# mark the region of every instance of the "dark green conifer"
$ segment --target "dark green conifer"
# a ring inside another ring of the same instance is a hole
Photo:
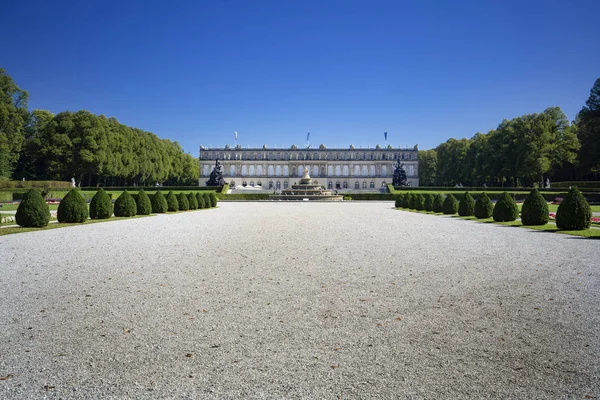
[[[71,189],[64,197],[59,204],[57,212],[57,221],[63,223],[81,223],[87,221],[89,214],[88,207],[83,197],[79,193],[79,191],[75,189]]]
[[[442,195],[438,193],[434,197],[433,207],[433,211],[436,213],[442,213],[443,209],[444,199]]]
[[[457,213],[458,211],[458,203],[455,197],[451,194],[451,193],[447,195],[442,207],[442,212],[447,215],[452,215]]]
[[[152,205],[150,199],[143,189],[140,189],[135,199],[136,200],[137,214],[138,215],[149,215],[152,211]]]
[[[425,200],[423,194],[419,193],[417,193],[415,197],[415,209],[418,210],[424,210],[425,208],[425,204],[424,206]]]
[[[512,221],[516,220],[519,216],[519,212],[518,207],[515,202],[513,198],[506,192],[504,192],[496,203],[494,207],[492,216],[495,222],[503,222]]]
[[[199,207],[198,206],[197,200],[195,194],[190,192],[187,195],[189,205],[189,209],[191,210],[195,210]]]
[[[110,197],[101,187],[95,194],[92,199],[89,208],[90,219],[107,219],[111,217],[113,213],[113,205]]]
[[[204,197],[202,193],[200,192],[196,192],[196,196],[198,203],[198,209],[202,209],[206,208]]]
[[[458,214],[461,216],[470,216],[474,215],[474,211],[475,201],[469,192],[465,192],[461,198],[460,203],[459,201]]]
[[[43,227],[48,225],[50,218],[50,214],[48,205],[40,193],[36,189],[31,189],[25,193],[17,209],[15,220],[18,225],[24,227]]]
[[[524,202],[521,209],[521,220],[523,224],[529,226],[540,225],[544,225],[548,223],[549,217],[548,205],[546,201],[536,188],[534,188]]]
[[[409,209],[410,207],[410,203],[412,194],[410,192],[406,192],[408,193],[405,193],[403,198],[402,207],[403,208]]]
[[[474,216],[479,219],[483,219],[490,218],[492,215],[494,206],[492,202],[485,192],[480,195],[475,203],[474,212]]]
[[[137,208],[136,203],[133,197],[126,190],[116,199],[114,206],[114,215],[117,217],[128,217],[135,216],[137,212]]]
[[[572,187],[565,198],[559,205],[556,216],[556,224],[559,229],[570,230],[582,230],[590,227],[592,214],[590,205],[578,189],[577,187]]]
[[[217,205],[218,200],[215,192],[213,191],[212,190],[209,194],[209,196],[211,203],[211,207],[216,207]]]
[[[170,190],[166,197],[168,209],[169,212],[174,212],[179,211],[179,203],[177,198],[173,192],[171,191]]]
[[[204,191],[203,194],[204,198],[205,208],[210,208],[212,207],[212,203],[208,192],[206,191]]]
[[[189,203],[187,197],[187,196],[185,193],[181,192],[177,197],[179,210],[181,211],[185,211],[189,210]]]
[[[151,201],[152,207],[152,212],[155,213],[166,213],[168,209],[168,206],[167,201],[164,195],[159,191],[157,191],[152,197]]]
[[[395,208],[399,208],[402,207],[402,199],[403,195],[401,194],[397,194],[395,197]]]
[[[424,205],[426,211],[433,211],[433,207],[434,197],[432,194],[428,193],[427,192],[424,196],[425,200]]]

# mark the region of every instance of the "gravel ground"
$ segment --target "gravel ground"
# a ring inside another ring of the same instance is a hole
[[[221,203],[218,209],[103,223],[0,237],[0,398],[325,398],[600,398],[600,241],[393,210],[391,202],[293,203],[259,203]]]

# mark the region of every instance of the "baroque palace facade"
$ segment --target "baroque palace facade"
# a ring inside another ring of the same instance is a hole
[[[394,167],[398,159],[403,163],[410,186],[418,186],[418,144],[411,148],[395,148],[390,145],[384,148],[378,145],[373,148],[355,148],[352,144],[347,148],[328,148],[322,144],[317,148],[300,148],[294,144],[288,148],[270,148],[265,145],[261,148],[243,148],[238,145],[234,147],[227,145],[223,148],[207,148],[201,145],[199,157],[200,167],[199,186],[205,186],[218,158],[221,162],[224,177],[231,187],[251,187],[272,190],[285,189],[298,182],[304,171],[304,167],[308,168],[313,182],[329,189],[355,191],[374,191],[392,182]]]

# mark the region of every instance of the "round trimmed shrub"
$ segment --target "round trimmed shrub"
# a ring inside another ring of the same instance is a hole
[[[424,210],[425,208],[424,203],[425,201],[424,196],[420,193],[418,193],[415,197],[415,209],[418,210]]]
[[[43,227],[48,225],[50,218],[50,213],[48,205],[45,201],[40,192],[34,189],[29,189],[23,196],[16,213],[15,220],[18,225],[24,227]]]
[[[434,197],[432,194],[428,193],[427,192],[424,196],[425,201],[424,202],[424,209],[427,211],[433,211],[433,207]]]
[[[459,203],[458,210],[459,217],[460,216],[472,216],[474,215],[474,211],[475,201],[469,192],[465,192],[462,197]]]
[[[110,197],[101,187],[95,194],[92,199],[90,203],[89,210],[89,214],[91,219],[107,219],[111,217],[113,213],[113,205]]]
[[[125,190],[116,200],[114,206],[114,215],[117,217],[128,217],[135,216],[137,212],[137,208],[136,203],[133,197]]]
[[[211,191],[209,194],[209,196],[211,203],[211,207],[216,207],[218,202],[218,200],[216,194],[216,193]]]
[[[433,201],[433,211],[436,213],[442,213],[443,209],[444,198],[443,197],[441,194],[436,194]]]
[[[450,215],[456,214],[458,211],[458,203],[456,199],[452,194],[448,194],[445,199],[443,204],[442,209],[443,214]]]
[[[198,207],[198,205],[196,197],[194,193],[188,193],[187,196],[190,210],[196,210]]]
[[[491,218],[494,206],[492,202],[485,192],[480,195],[475,203],[474,210],[474,216],[479,219]]]
[[[210,208],[212,207],[212,203],[208,192],[203,192],[205,207],[206,208]]]
[[[71,189],[60,202],[57,212],[57,221],[63,223],[81,223],[87,220],[89,215],[88,207],[83,197],[79,193],[79,191],[75,189]]]
[[[565,198],[559,205],[556,216],[556,224],[559,229],[570,230],[581,230],[589,228],[591,224],[591,208],[587,201],[576,187],[572,187]]]
[[[399,194],[395,196],[395,208],[399,208],[402,207],[402,200],[403,195],[401,194]]]
[[[494,207],[492,216],[495,222],[501,222],[514,221],[519,217],[519,213],[518,208],[513,198],[506,192],[504,192],[496,203]]]
[[[202,193],[197,191],[196,196],[198,204],[198,209],[202,209],[206,208],[204,197]]]
[[[174,212],[179,211],[179,203],[177,198],[172,191],[169,191],[169,192],[166,197],[167,205],[167,210],[170,212]]]
[[[181,211],[185,211],[189,210],[189,203],[186,194],[185,195],[182,191],[177,197],[179,209]]]
[[[548,223],[549,217],[548,205],[546,201],[536,188],[534,188],[524,202],[521,209],[521,220],[524,225],[544,225]]]
[[[150,200],[148,196],[143,189],[140,189],[140,190],[135,198],[137,210],[137,215],[149,215],[152,211],[152,205]]]
[[[154,213],[166,213],[168,209],[168,206],[167,201],[164,195],[159,191],[158,191],[151,197],[152,211]]]

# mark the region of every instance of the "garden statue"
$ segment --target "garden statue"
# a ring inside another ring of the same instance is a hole
[[[409,186],[408,185],[405,169],[404,171],[404,166],[405,165],[401,164],[400,159],[398,159],[395,167],[394,172],[392,184],[395,187]]]
[[[208,181],[206,181],[206,185],[209,186],[224,186],[226,182],[225,181],[223,177],[223,174],[221,165],[219,159],[218,160],[217,158],[215,167],[211,173]]]

